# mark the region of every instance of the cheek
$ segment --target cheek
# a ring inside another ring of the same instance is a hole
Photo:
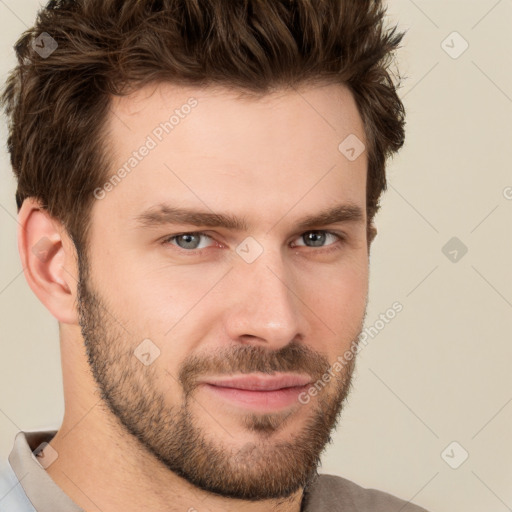
[[[218,272],[203,273],[198,276],[198,270],[181,266],[165,265],[153,265],[134,257],[119,258],[116,266],[104,268],[100,277],[104,296],[108,297],[113,314],[129,326],[131,331],[138,334],[154,333],[162,338],[170,329],[189,313],[215,283],[219,279]]]
[[[321,279],[311,279],[309,284],[304,284],[302,296],[307,297],[306,303],[314,313],[312,317],[315,324],[322,321],[325,325],[322,329],[327,337],[334,338],[340,343],[349,343],[359,332],[365,311],[368,291],[368,268],[362,261],[361,264],[340,266],[323,275]]]
[[[317,296],[313,302],[320,318],[324,318],[330,327],[332,323],[332,329],[338,332],[340,331],[336,327],[342,326],[358,325],[363,314],[366,302],[366,292],[367,288],[363,282],[350,283],[346,280],[340,283],[335,282],[330,285],[328,290],[324,293]]]

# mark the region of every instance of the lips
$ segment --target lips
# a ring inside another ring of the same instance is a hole
[[[273,391],[286,388],[302,387],[312,382],[308,375],[290,374],[280,374],[276,375],[258,374],[251,374],[245,375],[204,379],[201,383],[224,388],[229,388],[254,391]]]

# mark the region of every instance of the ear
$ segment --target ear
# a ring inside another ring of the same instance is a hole
[[[24,273],[29,286],[42,303],[59,322],[78,325],[78,314],[76,306],[76,297],[78,277],[78,270],[75,246],[61,223],[50,216],[36,199],[31,197],[25,199],[18,215],[18,248]]]

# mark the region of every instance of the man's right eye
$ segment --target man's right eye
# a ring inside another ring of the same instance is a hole
[[[187,252],[191,252],[196,250],[200,250],[205,248],[205,246],[201,246],[200,240],[202,236],[203,237],[213,240],[210,236],[203,232],[187,232],[168,236],[161,242],[164,244],[176,245],[180,249]],[[172,243],[176,241],[176,244]]]

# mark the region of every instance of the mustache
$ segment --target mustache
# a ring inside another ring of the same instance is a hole
[[[178,378],[186,394],[192,392],[197,385],[198,377],[213,375],[228,375],[238,373],[263,373],[272,374],[278,372],[306,373],[312,377],[314,381],[319,379],[329,370],[330,364],[326,356],[311,349],[295,341],[277,350],[270,350],[261,346],[247,345],[240,345],[220,348],[203,356],[195,354],[186,358],[181,367]]]

